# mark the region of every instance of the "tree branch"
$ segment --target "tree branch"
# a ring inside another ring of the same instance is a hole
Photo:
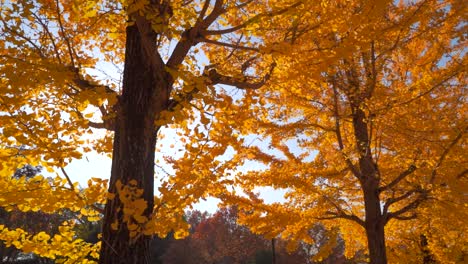
[[[416,209],[423,201],[427,199],[428,195],[428,191],[426,190],[418,190],[419,196],[414,200],[405,206],[398,210],[394,212],[387,213],[384,217],[384,223],[387,223],[390,219],[394,218],[398,219],[399,218],[401,219],[402,217],[407,218],[407,216],[401,216],[411,210]],[[409,192],[402,196],[405,196],[407,197],[411,195],[405,195],[409,193]],[[401,200],[405,198],[401,198],[400,200]]]
[[[408,191],[402,195],[398,197],[394,198],[394,197],[387,199],[383,207],[383,212],[384,218],[386,214],[387,215],[389,207],[393,204],[394,204],[407,198],[416,193],[420,192],[420,190],[415,189],[411,189],[413,190]]]
[[[338,103],[338,90],[337,92],[335,81],[333,77],[332,79],[332,84],[334,104],[335,129],[335,131],[340,151],[342,154],[348,167],[357,178],[359,179],[361,178],[361,174],[360,172],[348,157],[343,153],[344,147],[344,146],[340,129],[340,121]]]
[[[302,4],[302,1],[301,1],[296,2],[296,3],[282,9],[272,12],[258,14],[254,16],[242,23],[236,26],[229,28],[218,30],[209,30],[203,31],[204,35],[221,35],[235,32],[243,28],[262,17],[271,17],[283,14],[291,9],[296,7]],[[253,1],[251,0],[236,6],[236,8],[240,8],[246,5],[251,2]]]
[[[62,64],[62,62],[59,51],[54,40],[54,38],[48,28],[39,16],[33,12],[32,13],[32,17],[33,15],[42,27],[48,37],[51,42],[53,48],[56,55],[56,58],[59,64]]]
[[[461,130],[455,138],[450,144],[443,152],[440,157],[432,172],[430,182],[432,184],[434,183],[437,172],[438,169],[441,165],[452,148],[459,142],[466,131],[467,131],[468,127]]]
[[[58,23],[59,27],[64,39],[67,46],[70,58],[71,65],[74,67],[76,67],[73,55],[72,45],[71,47],[70,41],[65,32],[61,18],[61,15],[60,4],[58,0],[55,1],[56,5],[56,10]]]
[[[328,196],[324,195],[324,199],[328,201],[337,211],[337,212],[328,211],[324,214],[328,215],[332,215],[333,216],[331,217],[340,218],[351,220],[359,224],[364,227],[365,222],[354,214],[348,214],[337,204],[331,199]],[[333,219],[334,218],[326,217],[325,218]]]
[[[227,47],[235,49],[246,50],[258,52],[259,50],[258,48],[254,47],[242,46],[238,44],[222,42],[214,40],[209,39],[204,37],[197,39],[197,42],[203,42],[213,44],[215,45]]]
[[[208,0],[205,2],[199,17],[199,18],[194,26],[186,29],[181,35],[180,41],[178,42],[166,64],[169,68],[173,69],[177,69],[178,65],[182,63],[192,46],[196,45],[202,37],[201,32],[209,27],[219,16],[225,12],[225,9],[223,8],[224,2],[223,0],[216,0],[215,4],[212,11],[207,17],[203,19],[202,15],[207,12],[202,10],[207,9],[210,1]]]
[[[271,63],[269,71],[259,82],[253,82],[247,77],[238,78],[230,76],[226,76],[218,73],[215,69],[211,69],[206,73],[203,74],[209,79],[209,83],[213,85],[217,84],[221,84],[228,85],[236,87],[240,89],[258,89],[264,85],[270,78],[273,71],[276,66],[276,63]]]
[[[401,174],[388,184],[379,188],[379,192],[383,192],[384,191],[392,188],[396,185],[402,180],[406,177],[414,172],[417,168],[414,164],[411,164],[408,169],[407,169],[401,173]]]
[[[460,173],[455,177],[458,179],[460,179],[464,177],[468,174],[468,169],[466,169]]]
[[[203,20],[205,15],[206,15],[206,10],[207,12],[210,2],[210,0],[205,0],[204,4],[198,18],[198,20],[202,21]]]
[[[414,211],[413,213],[407,216],[394,216],[393,218],[400,220],[412,220],[417,218],[417,215]]]
[[[338,218],[350,220],[355,222],[361,226],[363,227],[365,226],[365,222],[361,219],[355,215],[350,215],[337,213],[335,212],[328,211],[324,214],[331,216],[317,217],[314,219],[321,220],[327,220],[340,219]]]
[[[60,168],[66,179],[68,183],[69,184],[72,191],[75,192],[77,197],[82,200],[85,200],[76,190],[71,179],[63,167]],[[99,213],[104,214],[104,210],[101,208],[100,208],[93,204],[90,205],[90,206]]]

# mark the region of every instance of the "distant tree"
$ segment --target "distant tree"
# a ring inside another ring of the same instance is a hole
[[[190,264],[203,263],[202,256],[198,248],[194,247],[196,243],[193,240],[193,234],[197,229],[199,224],[205,221],[209,218],[209,214],[206,212],[201,212],[197,210],[187,211],[185,218],[190,227],[189,231],[190,235],[183,239],[174,239],[173,234],[168,234],[167,238],[155,238],[151,245],[151,250],[152,260],[154,263],[169,264]]]
[[[44,231],[50,234],[54,234],[58,232],[58,227],[66,218],[65,216],[57,214],[49,214],[38,211],[36,212],[31,211],[27,212],[23,212],[19,210],[5,210],[5,208],[0,207],[0,225],[6,225],[12,228],[20,228],[32,234],[36,234],[42,231]],[[50,259],[31,254],[28,259],[22,261],[18,259],[19,255],[24,257],[24,253],[13,245],[7,246],[0,240],[0,263],[55,263]],[[12,177],[16,179],[23,177],[29,179],[34,177],[42,171],[42,166],[34,166],[27,164],[16,170]]]
[[[255,259],[255,255],[258,250],[263,250],[266,246],[266,242],[262,237],[255,235],[246,227],[237,224],[237,207],[230,207],[221,209],[210,218],[200,223],[192,236],[192,240],[195,242],[195,246],[199,249],[203,256],[205,263],[248,263]]]
[[[222,264],[252,263],[259,264],[266,263],[271,264],[273,257],[271,244],[271,240],[255,234],[251,232],[248,228],[237,223],[238,215],[237,207],[221,208],[211,217],[204,213],[197,211],[188,212],[186,218],[191,227],[191,234],[184,239],[178,240],[171,238],[164,239],[169,245],[160,262],[154,263],[175,264],[196,264],[194,263],[207,264],[215,263]],[[319,248],[327,246],[328,234],[324,227],[318,226],[310,231],[312,236],[317,239],[317,243],[313,245],[302,243],[292,252],[288,251],[288,242],[281,239],[275,239],[276,264],[296,264],[317,263],[332,264],[344,263],[343,246],[342,239],[335,248],[330,248],[331,252],[328,257],[324,257],[321,261],[314,261],[313,257],[319,252]]]

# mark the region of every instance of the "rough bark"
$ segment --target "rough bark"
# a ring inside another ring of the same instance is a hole
[[[116,192],[116,182],[120,181],[124,186],[133,180],[137,182],[137,187],[144,190],[143,197],[147,203],[147,208],[143,215],[150,217],[154,204],[154,162],[156,135],[158,129],[155,125],[155,118],[168,102],[165,95],[167,91],[164,80],[158,80],[158,76],[163,76],[153,73],[164,69],[154,69],[154,65],[150,63],[143,48],[142,37],[137,25],[127,27],[126,52],[122,94],[118,103],[113,149],[113,155],[111,177],[108,192],[116,194],[115,198],[108,200],[105,209],[102,244],[99,263],[114,264],[149,263],[149,246],[151,237],[142,235],[135,239],[130,237],[126,224],[122,222],[122,202]],[[120,223],[117,230],[112,230],[111,225],[116,222]],[[157,43],[153,43],[155,48]]]
[[[272,253],[272,264],[276,264],[276,258],[275,243],[275,239],[273,238],[271,239]]]
[[[387,262],[384,228],[384,223],[381,211],[377,188],[371,188],[367,189],[364,189],[364,193],[365,209],[366,214],[365,224],[366,234],[368,242],[369,258],[371,264],[386,264]]]
[[[354,135],[356,139],[359,156],[359,169],[360,173],[359,177],[363,191],[365,211],[365,224],[366,234],[368,242],[369,258],[371,264],[386,264],[387,262],[384,228],[385,224],[384,218],[382,213],[381,202],[379,195],[379,189],[380,179],[378,169],[373,159],[370,147],[370,139],[364,111],[360,108],[359,104],[353,105],[353,119]]]

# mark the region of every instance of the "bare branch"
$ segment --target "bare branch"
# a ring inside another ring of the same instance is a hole
[[[208,9],[210,2],[210,0],[205,0],[204,4],[201,11],[198,19],[201,20],[203,20],[204,16],[205,16],[206,12]]]
[[[468,169],[466,169],[460,173],[455,177],[458,179],[460,179],[464,177],[468,174]]]
[[[407,216],[394,216],[393,218],[400,220],[412,220],[417,218],[417,215],[414,211],[413,213]]]
[[[5,21],[1,20],[2,23],[4,27],[5,31],[7,31],[12,34],[24,40],[37,50],[38,54],[41,58],[45,58],[45,57],[41,49],[37,44],[33,42],[33,40],[26,36],[22,34],[20,34],[15,30],[10,29]]]
[[[383,207],[383,213],[384,217],[387,215],[389,207],[393,204],[394,204],[407,198],[416,193],[420,193],[422,191],[419,189],[413,189],[409,191],[398,197],[394,198],[388,198]]]
[[[79,193],[75,188],[71,179],[63,167],[60,168],[66,179],[68,183],[69,184],[72,191],[75,192],[77,197],[82,200],[85,200]],[[93,204],[89,205],[95,210],[100,213],[103,214],[104,212],[104,210]]]
[[[32,14],[36,19],[42,27],[51,42],[52,45],[57,59],[60,65],[62,63],[59,51],[55,43],[53,35],[51,33],[48,28],[40,18],[38,15],[33,12],[32,13]]]
[[[340,219],[345,219],[353,221],[360,225],[364,227],[365,226],[365,222],[361,219],[355,215],[350,215],[339,213],[328,211],[324,214],[331,216],[317,217],[314,219],[321,220],[327,220]]]
[[[181,34],[181,38],[179,42],[178,42],[166,64],[169,68],[173,69],[177,69],[178,65],[182,63],[190,49],[199,42],[202,38],[201,32],[207,29],[219,16],[225,12],[225,9],[223,8],[224,2],[223,0],[216,0],[215,4],[212,11],[204,20],[198,19],[196,23],[193,27],[187,29]],[[205,5],[209,5],[209,1],[207,0],[204,7],[209,8]]]
[[[197,43],[198,42],[203,42],[212,44],[220,46],[223,46],[236,49],[245,50],[255,51],[258,52],[259,50],[259,49],[255,47],[241,46],[240,46],[238,42],[237,44],[222,42],[218,41],[209,39],[203,37],[203,38],[198,39]]]
[[[418,197],[416,197],[413,201],[409,203],[405,206],[398,210],[394,212],[387,213],[387,214],[384,218],[384,222],[387,223],[390,219],[394,218],[398,219],[399,218],[406,217],[402,215],[414,209],[415,209],[424,201],[428,198],[428,194],[427,190],[420,190],[419,193]]]
[[[209,78],[210,84],[214,85],[217,84],[221,84],[228,85],[236,87],[240,89],[258,89],[264,85],[270,78],[273,71],[276,66],[276,63],[273,63],[270,67],[269,71],[261,80],[257,82],[253,82],[247,77],[235,78],[237,77],[227,76],[220,74],[214,69],[209,70],[207,73],[204,73],[205,76]]]
[[[340,151],[342,154],[348,167],[357,178],[361,178],[361,176],[362,176],[360,172],[348,157],[343,153],[344,147],[344,146],[341,134],[340,121],[338,103],[338,93],[335,82],[334,78],[332,78],[332,84],[334,100],[334,107],[335,127],[335,131]]]
[[[401,106],[409,104],[419,99],[420,98],[429,94],[433,91],[439,87],[440,87],[457,75],[462,68],[460,67],[459,69],[455,71],[439,82],[433,85],[432,87],[416,96],[403,102],[397,104],[394,106]],[[414,87],[409,87],[408,90],[410,90]]]
[[[409,175],[413,173],[417,168],[414,164],[411,164],[408,169],[407,169],[401,173],[401,174],[388,184],[379,188],[379,192],[383,192],[384,191],[392,188]]]
[[[221,35],[235,32],[258,20],[259,18],[264,17],[271,17],[283,14],[291,9],[296,7],[303,3],[301,2],[303,1],[299,1],[294,4],[279,10],[272,12],[265,13],[259,14],[254,16],[242,23],[236,26],[229,28],[218,30],[209,30],[203,31],[204,36],[205,35]],[[236,8],[240,8],[248,4],[253,1],[248,1],[240,5],[236,6]]]
[[[57,18],[59,26],[59,27],[64,39],[67,46],[70,58],[71,65],[74,67],[76,67],[73,55],[72,45],[71,47],[70,41],[65,32],[62,21],[61,17],[61,13],[59,1],[57,0],[55,1],[56,5]]]
[[[330,198],[326,195],[323,195],[323,198],[329,202],[337,211],[337,212],[328,211],[324,214],[329,215],[331,215],[331,217],[340,218],[351,220],[361,225],[362,226],[364,226],[365,222],[354,214],[350,214],[346,213],[343,209]],[[334,218],[326,217],[324,218],[332,219]]]
[[[224,8],[224,0],[216,0],[212,11],[207,17],[203,19],[202,23],[200,25],[201,28],[206,29],[222,14],[226,12],[226,11]]]
[[[245,70],[243,67],[244,67],[244,64],[249,65],[251,61],[255,60],[255,57],[257,56],[255,56],[249,59],[245,62],[243,64],[242,69],[243,69],[242,72],[246,71]],[[235,52],[237,49],[238,48],[233,48],[226,58],[226,60],[229,60]],[[239,47],[240,45],[240,43],[243,37],[243,32],[239,37],[237,41],[236,42],[236,46]]]
[[[468,127],[461,130],[455,138],[450,144],[443,152],[440,157],[432,172],[430,182],[431,184],[434,183],[437,173],[438,168],[439,168],[444,161],[446,157],[452,148],[459,142],[466,131],[467,131]]]

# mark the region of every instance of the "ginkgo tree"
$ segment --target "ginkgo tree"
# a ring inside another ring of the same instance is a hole
[[[417,262],[434,258],[445,263],[456,263],[467,259],[466,219],[466,131],[466,24],[463,20],[467,5],[459,0],[423,1],[325,1],[304,3],[290,19],[292,27],[284,26],[282,35],[277,35],[283,25],[268,38],[274,43],[269,51],[274,54],[278,65],[266,89],[247,91],[236,99],[227,102],[229,115],[216,115],[210,133],[211,139],[219,143],[207,146],[206,155],[212,155],[222,144],[231,146],[231,157],[228,161],[214,160],[212,168],[230,168],[224,178],[236,187],[230,194],[228,188],[211,193],[229,203],[238,203],[244,213],[240,220],[257,232],[272,237],[279,235],[293,242],[302,241],[314,243],[308,232],[317,221],[338,232],[345,239],[347,256],[364,249],[370,263]],[[265,186],[286,190],[285,203],[265,204],[252,193]],[[244,164],[256,164],[262,169],[245,172]],[[187,155],[176,164],[182,164],[194,156]],[[317,259],[325,257],[325,253],[316,255]],[[239,189],[245,190],[240,196]]]
[[[25,211],[53,212],[65,207],[92,219],[104,215],[102,241],[94,246],[74,237],[73,222],[64,222],[57,235],[52,237],[42,232],[35,235],[22,230],[1,226],[0,237],[6,244],[63,262],[79,263],[93,262],[96,258],[101,263],[147,263],[149,239],[155,234],[163,236],[172,229],[178,237],[186,234],[187,225],[182,219],[184,207],[204,196],[210,181],[203,181],[193,185],[183,183],[189,173],[181,173],[181,185],[170,179],[164,182],[159,190],[160,195],[154,196],[154,171],[155,147],[161,127],[170,124],[179,124],[183,127],[192,127],[201,124],[202,128],[194,130],[201,138],[208,126],[206,109],[212,105],[219,92],[214,85],[223,84],[243,89],[255,89],[261,87],[270,77],[275,65],[263,39],[267,31],[274,29],[273,20],[295,12],[301,1],[213,0],[131,0],[127,1],[107,0],[84,1],[44,0],[37,1],[18,0],[0,2],[0,172],[0,207]],[[92,178],[83,191],[69,178],[64,168],[70,162],[91,150],[112,155],[111,180]],[[29,179],[12,179],[11,172],[25,163],[42,166],[51,171],[58,169],[65,176],[49,179],[39,176]],[[122,82],[105,77],[111,67],[118,66],[123,66]],[[94,129],[104,129],[108,132],[103,138],[93,137]],[[203,67],[199,61],[206,55],[210,64]],[[192,164],[187,164],[181,171],[193,170]],[[193,143],[192,151],[198,147]]]

